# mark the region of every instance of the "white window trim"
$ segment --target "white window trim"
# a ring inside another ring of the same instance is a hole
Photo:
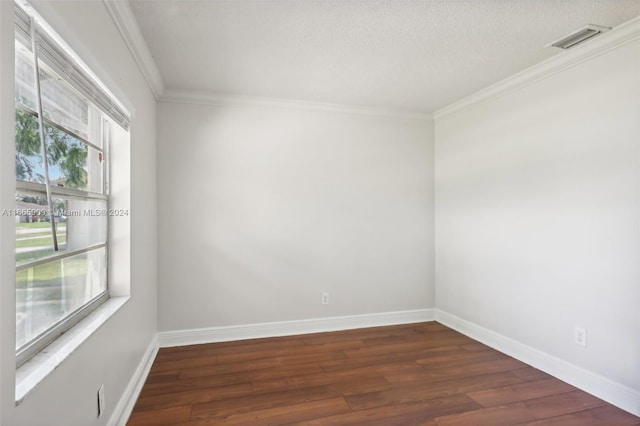
[[[40,18],[40,23],[36,23],[36,17],[34,13],[28,14],[28,7],[24,9],[16,4],[15,8],[16,18],[15,34],[16,40],[22,38],[21,17],[22,12],[29,18],[31,49],[34,56],[33,61],[37,110],[34,114],[39,123],[45,179],[44,184],[35,184],[36,187],[44,186],[44,190],[35,190],[43,193],[47,196],[49,213],[53,218],[52,200],[52,187],[50,183],[44,132],[45,120],[42,104],[40,80],[40,58],[39,52],[48,48],[54,51],[56,55],[51,55],[50,60],[63,62],[72,68],[77,62],[66,51],[54,42],[46,40],[48,33],[40,27],[45,23]],[[87,303],[55,323],[39,335],[32,338],[17,350],[16,357],[17,366],[20,366],[45,348],[61,335],[71,329],[83,318],[109,299],[108,276],[105,277],[106,290]],[[108,271],[108,236],[104,243],[91,247],[86,247],[76,253],[72,252],[64,253],[16,266],[16,272],[61,259],[101,248],[105,248],[105,266]],[[93,88],[94,96],[88,99],[89,104],[95,105],[96,93],[103,93],[82,73],[70,73],[60,74],[60,70],[55,70],[54,75],[58,75],[68,82],[72,80],[74,76],[84,84],[73,84],[77,89],[84,88]],[[70,190],[70,196],[78,196],[82,199],[89,199],[98,196],[105,199],[107,208],[109,199],[108,190],[109,162],[105,161],[105,165],[102,174],[102,193],[83,196],[84,191]],[[101,126],[101,146],[96,148],[107,157],[110,145],[107,119],[103,118]],[[51,220],[52,227],[53,243],[57,252],[56,231],[54,225],[54,220]],[[89,147],[93,145],[84,138],[79,140]],[[16,181],[16,188],[22,186],[23,181]],[[63,128],[62,133],[69,134],[67,130]],[[21,108],[16,101],[16,109]],[[40,37],[44,39],[42,43]]]
[[[127,276],[129,272],[119,272],[118,279],[109,282],[110,298],[82,319],[73,327],[15,370],[15,404],[19,405],[44,380],[88,340],[92,339],[95,333],[124,307],[130,298],[130,283]],[[49,34],[67,53],[81,64],[82,70],[108,94],[113,98],[115,105],[127,122],[123,128],[127,132],[134,108],[123,93],[116,91],[126,103],[127,107],[109,90],[91,70],[104,71],[95,60],[91,61],[92,68],[87,67],[80,58],[32,7],[28,12],[35,14],[40,23]],[[112,217],[109,226],[109,238],[114,230],[119,237],[126,235],[128,241],[130,221],[130,215],[116,226],[111,225]],[[112,198],[119,204],[126,202],[125,207],[128,203],[129,195],[128,188],[122,194],[123,188],[120,183],[117,189],[118,196]],[[108,274],[115,261],[109,257],[108,264]],[[128,259],[120,259],[125,262],[124,271],[129,271]],[[90,52],[81,50],[89,59],[94,59]],[[120,247],[128,258],[128,242],[126,247]],[[107,77],[106,81],[117,89],[116,84]],[[47,5],[42,3],[41,7],[46,11]],[[15,185],[10,193],[15,193],[16,189]],[[127,164],[129,160],[128,153],[125,157]],[[23,0],[19,0],[21,4],[25,4]],[[128,135],[126,145],[129,145]],[[124,146],[118,149],[119,153]],[[14,223],[10,229],[14,229]]]
[[[112,297],[89,314],[68,331],[59,337],[44,349],[16,369],[15,404],[19,405],[29,393],[66,359],[79,348],[81,344],[88,339],[123,306],[131,298],[127,296]]]

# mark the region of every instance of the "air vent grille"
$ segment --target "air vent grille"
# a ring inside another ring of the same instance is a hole
[[[572,33],[566,36],[561,39],[554,42],[549,45],[555,47],[563,49],[568,49],[586,41],[611,29],[610,27],[607,27],[589,24],[583,28]]]

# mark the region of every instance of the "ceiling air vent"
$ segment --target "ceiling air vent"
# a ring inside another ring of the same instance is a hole
[[[582,28],[548,45],[547,47],[551,46],[563,49],[568,49],[573,47],[583,42],[607,31],[611,30],[611,28],[607,27],[589,24]]]

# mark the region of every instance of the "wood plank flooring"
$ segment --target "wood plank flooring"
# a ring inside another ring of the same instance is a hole
[[[447,426],[490,425],[640,425],[640,419],[525,364],[492,349],[435,322],[283,337],[160,349],[129,421],[129,425],[169,424],[174,425],[381,425],[388,426],[411,425]]]

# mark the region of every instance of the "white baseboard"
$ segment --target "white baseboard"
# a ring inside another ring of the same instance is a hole
[[[635,415],[640,416],[640,392],[624,385],[577,366],[559,358],[552,356],[507,337],[436,308],[435,313],[436,321],[510,356],[530,365]]]
[[[431,321],[435,319],[434,308],[417,310],[334,317],[243,325],[184,330],[167,331],[158,333],[158,342],[160,347],[167,347],[240,340],[270,337],[284,336],[370,327]]]
[[[123,394],[117,404],[112,415],[107,424],[115,426],[125,426],[133,410],[135,404],[145,382],[157,353],[159,348],[157,336],[155,334],[141,360]]]

